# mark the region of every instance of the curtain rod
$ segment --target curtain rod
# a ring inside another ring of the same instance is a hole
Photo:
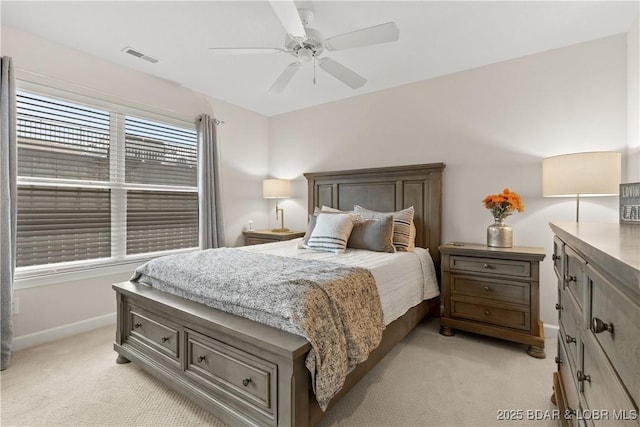
[[[177,120],[193,123],[192,119],[187,119],[182,112],[163,108],[158,108],[150,104],[143,103],[116,95],[97,89],[56,77],[48,76],[22,67],[14,66],[17,71],[36,77],[36,80],[43,79],[48,82],[35,81],[16,76],[16,79],[28,83],[47,87],[56,90],[60,90],[73,93],[85,97],[95,97],[104,102],[119,104],[131,108]],[[57,82],[70,87],[66,88],[59,88],[49,82]],[[214,118],[216,125],[222,125],[226,122]],[[71,89],[72,86],[75,90]]]

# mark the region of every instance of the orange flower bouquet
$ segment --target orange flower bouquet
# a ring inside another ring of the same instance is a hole
[[[501,194],[489,195],[482,200],[486,208],[490,210],[493,216],[497,220],[504,220],[507,216],[511,215],[514,211],[523,212],[524,208],[521,198],[517,193],[511,191],[506,187]]]

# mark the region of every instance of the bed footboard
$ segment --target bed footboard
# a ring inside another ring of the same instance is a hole
[[[116,337],[114,347],[121,363],[123,358],[132,361],[149,373],[219,417],[223,421],[233,425],[306,426],[309,422],[308,406],[309,374],[303,364],[310,345],[304,338],[219,311],[137,284],[125,282],[113,286],[117,296],[118,313]]]

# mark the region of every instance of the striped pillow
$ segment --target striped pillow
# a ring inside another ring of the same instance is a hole
[[[415,247],[416,229],[413,220],[415,211],[413,206],[396,212],[389,212],[383,213],[370,210],[357,205],[354,205],[354,212],[361,214],[366,218],[381,218],[389,215],[393,215],[394,224],[393,237],[393,244],[397,251],[404,251],[411,252]]]
[[[332,214],[320,213],[317,217],[315,226],[306,244],[307,248],[323,251],[342,254],[346,252],[347,243],[355,222],[355,216],[352,214]]]

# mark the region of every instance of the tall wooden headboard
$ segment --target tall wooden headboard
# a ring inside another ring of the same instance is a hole
[[[396,211],[413,206],[415,210],[414,221],[417,229],[416,246],[428,248],[439,271],[440,255],[438,248],[441,242],[442,184],[442,174],[445,167],[444,162],[415,165],[326,172],[308,173],[304,174],[308,181],[308,203],[309,213],[313,212],[314,208],[324,205],[343,210],[352,210],[356,204],[369,209],[384,212]]]

